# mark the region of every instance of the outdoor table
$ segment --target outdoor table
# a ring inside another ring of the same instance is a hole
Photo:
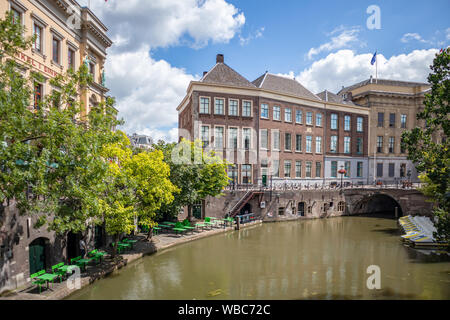
[[[161,224],[160,224],[159,225],[159,226],[165,229],[170,229],[174,226],[173,225]]]
[[[128,239],[125,240],[122,240],[125,242],[131,245],[131,248],[133,248],[134,244],[139,241],[136,240]]]
[[[61,266],[61,267],[57,269],[66,273],[67,273],[67,272],[72,270],[74,268],[79,266],[73,265],[63,265],[65,266]]]
[[[87,270],[86,269],[86,264],[90,262],[92,260],[89,258],[84,258],[86,259],[81,259],[76,262],[83,264],[82,265],[83,271]]]
[[[108,254],[105,252],[98,252],[96,253],[95,254],[95,258],[100,258],[101,263],[102,261],[104,256]]]
[[[35,278],[42,280],[43,280],[47,282],[47,290],[49,287],[49,283],[51,280],[52,284],[52,288],[53,286],[53,280],[59,276],[60,275],[54,274],[48,274],[46,273],[44,274]]]

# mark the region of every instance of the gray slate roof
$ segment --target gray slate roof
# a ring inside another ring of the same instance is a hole
[[[378,79],[376,84],[379,84],[393,86],[413,87],[420,86],[429,85],[428,83],[414,82],[406,81],[394,80],[382,79]],[[370,84],[371,79],[366,79],[368,80],[365,80],[350,86],[342,88],[336,95],[340,95],[347,92],[360,87]],[[372,83],[374,84],[375,83],[375,79],[372,78]]]
[[[220,84],[238,86],[244,87],[255,88],[255,86],[245,78],[238,73],[230,67],[224,63],[217,63],[200,81],[202,82],[216,84]]]
[[[316,100],[320,100],[320,98],[304,87],[298,81],[284,77],[268,73],[266,73],[261,76],[252,82],[256,87],[269,90],[292,95],[300,97],[305,98]]]
[[[337,95],[327,90],[325,90],[317,94],[318,97],[324,101],[337,103],[351,105],[355,105],[352,101],[348,100],[344,100],[342,96]]]

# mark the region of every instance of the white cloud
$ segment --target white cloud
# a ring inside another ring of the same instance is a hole
[[[257,39],[263,36],[263,33],[265,29],[265,27],[262,27],[258,29],[253,33],[251,33],[246,37],[241,36],[243,35],[239,35],[240,45],[243,46],[248,44],[251,40],[256,39]]]
[[[326,57],[315,62],[308,68],[302,71],[296,76],[296,80],[313,92],[317,93],[327,89],[333,92],[339,91],[342,86],[347,86],[369,78],[371,74],[375,78],[375,66],[370,64],[373,53],[356,54],[351,50],[340,50],[335,53],[331,53]],[[411,81],[425,82],[430,71],[429,67],[439,49],[429,49],[427,50],[415,50],[408,54],[402,54],[390,57],[388,60],[381,54],[377,54],[378,64],[378,78]],[[291,71],[287,76],[292,78],[295,74]]]
[[[109,29],[108,34],[115,44],[109,49],[106,67],[106,83],[110,90],[110,94],[116,97],[119,117],[125,119],[125,125],[120,128],[129,134],[136,133],[151,135],[155,141],[162,138],[169,141],[176,141],[178,133],[178,115],[176,108],[186,93],[189,82],[200,77],[188,73],[183,69],[173,67],[166,60],[156,60],[151,57],[151,50],[160,47],[165,47],[183,44],[196,48],[204,46],[211,42],[216,43],[226,43],[238,34],[245,21],[244,13],[225,0],[115,0],[107,2],[96,0],[91,2],[91,9]],[[81,5],[86,5],[88,0],[80,0]]]
[[[127,40],[116,43],[116,50],[130,51],[139,49],[140,45],[145,43],[151,48],[175,45],[185,42],[193,47],[201,47],[207,45],[209,41],[226,43],[235,36],[245,22],[245,15],[232,5],[224,0],[140,0],[105,1],[98,1],[92,2],[92,9],[109,28],[112,35],[119,35]]]
[[[401,39],[401,42],[406,43],[412,40],[415,40],[423,43],[427,43],[430,42],[425,40],[417,33],[405,33]]]
[[[348,46],[351,44],[360,42],[363,47],[364,44],[358,39],[358,35],[360,31],[360,27],[355,27],[347,28],[343,26],[339,26],[329,33],[328,36],[331,36],[339,32],[339,35],[332,37],[330,41],[323,44],[316,48],[311,48],[307,55],[310,60],[313,56],[325,51],[325,52],[329,52],[333,50],[340,49]]]
[[[446,31],[446,39],[449,40],[450,40],[450,28],[447,28]]]

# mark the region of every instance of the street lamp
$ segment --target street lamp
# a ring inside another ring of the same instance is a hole
[[[341,173],[341,190],[343,187],[343,178],[344,174],[348,173],[347,172],[344,168],[344,166],[341,166],[341,168],[338,172],[340,175]]]

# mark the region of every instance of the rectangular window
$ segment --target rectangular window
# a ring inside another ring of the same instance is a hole
[[[402,178],[406,176],[406,163],[405,165],[404,163],[400,165],[400,177],[402,177]]]
[[[302,150],[302,135],[296,134],[296,151],[301,152]]]
[[[249,164],[243,164],[241,168],[242,174],[241,172],[242,178],[242,183],[245,184],[251,184],[252,182],[252,171],[251,167],[253,167]]]
[[[273,138],[273,149],[276,150],[280,150],[280,132],[276,130],[272,130]]]
[[[377,163],[377,177],[383,177],[383,163]]]
[[[389,170],[389,177],[394,177],[395,173],[395,163],[389,163],[388,172]]]
[[[201,131],[201,137],[204,149],[205,148],[209,146],[210,139],[209,134],[209,127],[207,126],[202,126]]]
[[[357,132],[363,132],[363,117],[357,117]]]
[[[316,116],[316,126],[321,127],[322,125],[322,115],[321,113],[317,113]]]
[[[14,25],[16,23],[21,23],[21,13],[15,9],[13,8],[11,8],[11,9],[13,20]]]
[[[306,151],[307,153],[311,153],[312,151],[312,136],[306,136]]]
[[[291,134],[289,133],[285,133],[285,150],[290,151],[291,149]]]
[[[224,145],[223,143],[224,133],[224,128],[222,127],[216,127],[215,130],[215,134],[214,138],[215,144],[215,148],[219,149],[223,149]]]
[[[316,178],[320,178],[321,176],[321,162],[316,162]]]
[[[272,173],[273,177],[279,177],[279,160],[273,160],[272,165]]]
[[[215,104],[214,113],[218,115],[224,115],[224,99],[215,99]]]
[[[307,112],[306,115],[306,124],[309,125],[313,125],[313,113],[311,112]]]
[[[301,124],[302,122],[302,111],[300,110],[296,110],[296,123],[297,123]]]
[[[291,176],[291,161],[284,161],[284,177],[288,178],[289,177]]]
[[[228,131],[228,147],[232,149],[237,149],[238,147],[238,128],[229,128]]]
[[[377,136],[377,153],[381,153],[383,152],[382,148],[383,150],[383,136]]]
[[[35,39],[33,43],[33,47],[37,52],[42,53],[42,28],[39,26],[35,24],[34,25],[34,31],[33,33],[35,37]]]
[[[378,127],[384,127],[384,113],[379,112],[378,115]]]
[[[389,122],[389,127],[394,128],[395,126],[396,114],[394,113],[390,113]]]
[[[346,172],[344,176],[347,178],[351,177],[351,162],[349,161],[345,161],[345,168],[344,168]]]
[[[260,148],[263,149],[268,149],[268,130],[266,129],[261,129],[260,132]]]
[[[331,176],[332,178],[336,178],[337,176],[337,161],[331,161]]]
[[[242,104],[242,116],[245,117],[251,117],[251,101],[243,101]]]
[[[350,153],[351,151],[351,138],[349,137],[344,137],[344,153]]]
[[[357,154],[362,154],[363,152],[363,138],[359,138],[361,137],[357,138],[356,149]]]
[[[281,120],[281,110],[280,106],[274,106],[273,109],[273,120]]]
[[[209,105],[210,99],[208,98],[203,97],[201,98],[200,99],[200,108],[199,112],[202,114],[209,114],[210,112]]]
[[[75,51],[69,48],[68,51],[68,67],[74,70],[75,68]]]
[[[310,161],[306,161],[305,174],[305,175],[307,178],[311,178],[312,176],[312,162]]]
[[[363,162],[357,162],[357,176],[358,178],[362,178],[363,176]]]
[[[35,110],[39,110],[40,108],[40,103],[42,100],[43,88],[42,84],[36,83],[35,82],[34,90],[35,88],[34,97],[34,106]]]
[[[229,102],[228,114],[231,116],[238,116],[238,100],[230,99]]]
[[[407,128],[406,124],[407,122],[407,115],[403,114],[401,116],[401,128]]]
[[[338,126],[338,115],[336,114],[331,114],[331,129],[333,130],[337,130]]]
[[[337,146],[338,136],[331,136],[330,143],[330,152],[335,153],[337,152]]]
[[[395,137],[389,137],[389,153],[394,153],[395,139]]]
[[[285,122],[292,122],[292,113],[291,108],[285,108]]]
[[[52,59],[54,62],[59,64],[60,62],[60,40],[59,40],[54,37],[53,36],[52,47]]]
[[[243,134],[244,148],[245,150],[249,150],[251,147],[251,129],[249,128],[243,128]]]
[[[267,104],[261,104],[261,118],[263,118],[268,119],[269,117],[269,108]]]
[[[231,180],[230,183],[235,184],[237,184],[238,180],[238,171],[236,165],[229,165],[228,168],[227,173],[228,171],[228,176]]]
[[[296,177],[297,178],[301,178],[302,162],[300,161],[296,161],[295,167]]]
[[[351,117],[349,115],[345,115],[344,118],[344,130],[346,131],[350,131],[351,129]]]
[[[403,139],[401,139],[400,148],[400,153],[406,153],[405,145],[404,144]]]
[[[321,144],[322,140],[322,137],[318,136],[316,138],[316,153],[322,153],[322,147],[321,149],[322,142]]]

